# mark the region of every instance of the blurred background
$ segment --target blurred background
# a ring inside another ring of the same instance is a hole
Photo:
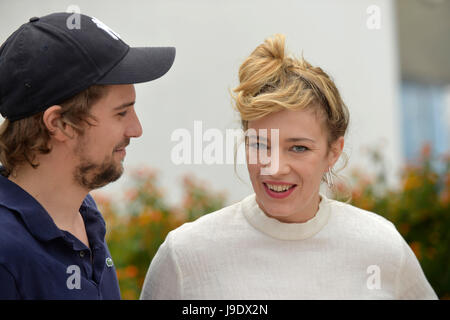
[[[120,180],[93,193],[108,223],[107,239],[118,273],[123,299],[137,299],[149,264],[168,232],[183,223],[240,200],[252,192],[245,165],[221,164],[175,164],[171,157],[172,150],[177,143],[170,138],[175,130],[184,128],[202,143],[203,136],[194,136],[194,121],[202,121],[202,132],[218,128],[225,138],[226,129],[240,129],[239,118],[232,108],[229,91],[238,85],[238,67],[256,46],[275,33],[285,33],[288,51],[321,67],[333,78],[350,112],[350,125],[344,149],[349,158],[348,164],[339,174],[341,178],[335,190],[321,189],[331,197],[345,201],[351,194],[351,204],[385,216],[394,223],[415,252],[427,277],[440,298],[450,299],[449,241],[450,215],[449,173],[450,151],[450,0],[280,0],[275,2],[266,0],[225,0],[81,1],[8,1],[0,0],[0,43],[31,17],[61,11],[78,11],[97,18],[114,30],[131,46],[176,46],[177,54],[173,67],[165,76],[153,82],[136,85],[137,100],[136,107],[144,132],[143,137],[131,141],[124,164],[126,173]]]

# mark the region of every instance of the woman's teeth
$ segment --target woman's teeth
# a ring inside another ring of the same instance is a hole
[[[269,189],[276,192],[284,192],[295,186],[296,185],[276,185],[266,184]]]

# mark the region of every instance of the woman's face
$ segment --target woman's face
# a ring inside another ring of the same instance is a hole
[[[266,116],[262,118],[248,122],[247,159],[247,164],[252,185],[256,195],[256,200],[260,207],[266,214],[283,222],[304,222],[313,217],[317,212],[320,199],[319,194],[319,188],[322,177],[334,164],[340,156],[344,143],[344,138],[340,137],[327,155],[327,134],[322,128],[318,119],[310,110],[284,110]],[[262,155],[266,147],[270,161],[269,165]],[[278,130],[278,152],[276,152],[276,133],[273,129]],[[273,168],[272,172],[267,172],[269,167]]]

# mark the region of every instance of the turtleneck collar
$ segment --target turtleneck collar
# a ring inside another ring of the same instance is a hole
[[[255,193],[245,198],[242,202],[242,210],[245,217],[252,226],[263,233],[276,239],[283,240],[301,240],[309,238],[313,236],[321,230],[327,223],[330,213],[330,202],[331,200],[321,193],[319,193],[321,200],[319,203],[319,208],[315,216],[309,220],[303,223],[285,223],[268,216],[262,211],[257,203]]]

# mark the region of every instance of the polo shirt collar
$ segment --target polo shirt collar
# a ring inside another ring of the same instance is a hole
[[[19,186],[0,174],[0,206],[3,206],[19,214],[27,228],[34,237],[42,241],[49,241],[53,239],[61,237],[67,239],[64,231],[58,228],[51,217],[48,213],[37,200]],[[83,201],[80,207],[80,212],[83,217],[88,235],[92,244],[102,242],[106,231],[104,221],[97,209],[94,201],[89,194]],[[71,241],[75,250],[80,249],[78,243]]]

